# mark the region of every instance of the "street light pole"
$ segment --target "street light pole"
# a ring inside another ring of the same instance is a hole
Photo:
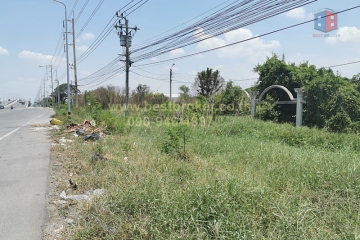
[[[69,76],[69,65],[68,48],[68,38],[67,21],[67,10],[66,5],[62,2],[57,0],[53,0],[63,5],[65,8],[65,28],[66,46],[66,57],[67,79],[67,96],[68,114],[69,122],[71,122],[71,104],[70,99],[71,101],[70,94]]]

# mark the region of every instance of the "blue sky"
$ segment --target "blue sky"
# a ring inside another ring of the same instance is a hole
[[[150,66],[139,66],[146,64],[181,56],[221,46],[305,21],[313,18],[313,12],[326,8],[339,11],[359,5],[359,0],[318,0],[318,1],[231,32],[156,57],[133,64],[130,75],[130,88],[134,89],[138,84],[146,84],[155,92],[169,93],[169,72],[174,62],[172,93],[179,93],[178,87],[183,85],[192,86],[196,73],[209,67],[220,70],[220,74],[226,81],[234,80],[237,85],[246,88],[254,84],[255,80],[244,80],[258,77],[253,71],[254,66],[263,63],[272,52],[280,55],[285,54],[286,61],[298,64],[306,61],[319,67],[326,67],[360,60],[360,8],[338,14],[338,29],[328,33],[340,35],[336,37],[313,37],[313,34],[323,34],[315,29],[313,22],[218,50],[183,59]],[[38,65],[50,65],[54,68],[53,79],[58,75],[60,83],[66,83],[66,59],[63,51],[62,24],[65,13],[64,6],[51,0],[13,0],[11,1],[1,1],[0,28],[0,98],[15,97],[34,100],[43,84],[42,80],[46,78],[45,85],[46,91],[50,92],[51,80],[46,75],[46,69]],[[169,30],[165,35],[180,30],[194,21],[186,22],[224,2],[219,0],[148,0],[145,4],[128,16],[129,24],[141,29],[133,36],[133,48],[144,42]],[[78,58],[99,37],[116,12],[131,1],[107,0],[79,0],[74,9],[76,44],[76,54]],[[81,80],[105,66],[123,52],[115,28],[88,57],[78,64],[79,91],[90,90],[100,86],[111,85],[125,87],[125,74],[121,73],[97,86],[89,85],[82,86],[88,81]],[[343,76],[350,77],[360,72],[360,62],[354,64],[332,68]],[[76,0],[64,0],[69,15]],[[101,6],[87,26],[83,27],[97,6]],[[69,62],[73,63],[72,47],[69,47]],[[70,68],[70,82],[75,78]],[[72,30],[69,22],[68,31]],[[69,44],[72,37],[69,33]],[[209,36],[204,31],[203,36]]]

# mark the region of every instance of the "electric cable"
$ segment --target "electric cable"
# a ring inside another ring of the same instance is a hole
[[[194,53],[183,56],[178,57],[169,59],[147,64],[137,65],[138,66],[144,66],[158,64],[181,59],[197,55],[209,52],[227,47],[235,45],[241,43],[245,42],[258,38],[275,33],[289,29],[295,27],[311,22],[315,21],[315,19],[313,19],[311,20],[305,21],[300,23],[289,26],[275,30],[256,36],[243,40],[235,42],[230,44],[226,44],[226,45],[210,49]],[[350,8],[334,13],[332,14],[338,14],[355,9],[360,7],[360,5]]]
[[[86,0],[86,1],[83,6],[76,18],[75,23],[75,25],[81,16],[89,1],[90,0]]]
[[[80,32],[79,30],[76,36],[76,40],[78,38],[90,22],[97,12],[101,6],[103,4],[104,0],[101,0],[96,7],[88,19],[80,30]]]
[[[231,11],[232,10],[236,8],[237,7],[244,5],[244,3],[248,3],[253,1],[243,1],[241,4],[243,5],[233,5],[232,7],[231,4],[227,6],[231,6]],[[266,1],[266,3],[273,3],[277,2],[276,0],[268,1],[270,0]],[[309,0],[305,0],[303,1],[299,1],[294,4],[301,2],[309,2]],[[296,5],[292,4],[287,7],[293,7],[297,6],[298,8],[298,5]],[[273,8],[275,8],[279,6],[279,4],[275,5],[273,5]],[[278,14],[281,12],[279,11],[275,12],[272,13],[276,14]],[[281,11],[284,11],[285,8],[280,8]],[[261,5],[262,8],[266,7],[266,5]],[[209,20],[204,20],[206,21],[202,21],[206,23]],[[254,4],[261,4],[258,2]],[[246,11],[248,9],[246,8],[245,8]],[[165,52],[160,53],[162,54]],[[194,29],[191,30],[194,31]],[[255,5],[250,5],[253,6]],[[312,0],[311,2],[313,2]],[[244,8],[243,10],[244,12]],[[268,15],[267,17],[269,17]],[[213,37],[212,35],[211,37]],[[176,57],[175,59],[177,59]],[[151,64],[153,64],[152,62]],[[219,17],[219,14],[218,15]]]

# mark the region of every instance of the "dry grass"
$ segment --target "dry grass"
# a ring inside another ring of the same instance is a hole
[[[143,126],[133,127],[129,134],[108,136],[104,140],[90,143],[77,138],[74,143],[65,146],[58,146],[55,150],[67,156],[64,165],[67,174],[73,173],[73,178],[78,184],[80,193],[95,188],[104,188],[106,193],[89,203],[78,205],[80,217],[75,227],[68,231],[70,239],[323,239],[355,239],[359,237],[360,221],[359,217],[360,173],[357,151],[341,141],[355,139],[350,135],[336,135],[317,130],[297,129],[291,126],[263,123],[245,118],[237,118],[234,124],[226,119],[211,126],[193,128],[194,135],[188,146],[189,161],[180,161],[160,152],[160,145],[166,135],[166,126]],[[111,156],[110,159],[93,161],[92,156],[96,153]],[[291,142],[289,135],[295,136],[301,133],[302,143],[297,145]],[[329,142],[317,142],[317,139],[330,139],[338,144],[333,148],[329,148]],[[307,147],[306,142],[316,142],[312,147]],[[231,125],[232,132],[228,134]]]

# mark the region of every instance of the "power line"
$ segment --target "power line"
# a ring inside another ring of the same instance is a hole
[[[106,39],[113,29],[114,26],[117,21],[116,16],[115,14],[114,14],[108,23],[98,36],[85,52],[77,58],[77,60],[78,64],[85,60],[88,56],[96,50],[102,42]],[[122,11],[125,8],[133,2],[136,0],[132,0],[119,10],[118,12]],[[130,9],[136,5],[137,4],[134,5],[129,7],[127,10]],[[144,1],[142,0],[139,2]]]
[[[67,17],[69,20],[71,18],[71,14],[74,14],[74,10],[79,0],[76,0],[73,6],[71,11],[70,12]]]
[[[229,0],[226,1],[218,5],[203,13],[183,23],[162,33],[155,36],[146,40],[143,42],[139,43],[139,45],[143,45],[147,42],[148,42],[152,39],[157,38],[157,37],[162,35],[166,33],[171,31],[172,30],[184,25],[189,22],[190,22],[195,19],[209,12],[226,3],[227,2],[231,1]],[[137,45],[133,46],[136,47],[137,47]]]
[[[90,0],[86,0],[86,1],[83,6],[75,20],[75,22],[76,24],[78,20],[81,16],[89,1]]]
[[[257,11],[259,15],[264,12],[269,10],[276,9],[269,13],[274,15],[279,14],[291,8],[299,7],[299,3],[313,2],[317,0],[304,0],[292,2],[291,4],[286,5],[286,7],[281,8],[281,6],[286,4],[289,2],[280,2],[277,0],[269,0],[257,1],[256,3],[249,6],[248,3],[253,2],[248,0],[249,1],[243,1],[238,4],[234,4],[239,1],[236,1],[230,4],[223,8],[223,11],[216,14],[203,19],[203,20],[194,24],[187,28],[169,36],[146,47],[136,50],[136,49],[132,51],[132,54],[137,51],[142,51],[147,48],[163,43],[167,45],[162,46],[152,52],[133,57],[132,61],[139,61],[165,53],[174,49],[179,42],[182,46],[186,46],[197,42],[205,40],[215,36],[205,36],[200,39],[192,38],[194,31],[197,31],[197,25],[198,27],[200,22],[204,28],[205,26],[207,30],[217,26],[217,34],[224,33],[224,27],[227,27],[227,29],[232,29],[227,26],[221,23],[225,21],[225,24],[229,24],[224,19],[228,18],[232,20],[231,24],[236,24],[236,20],[250,14],[254,14],[254,12],[248,12],[251,11]],[[273,15],[263,14],[262,16],[267,18]],[[191,34],[190,38],[187,39],[182,37]],[[193,39],[191,42],[186,43],[185,40],[188,41],[190,40]],[[107,69],[103,67],[102,71],[107,71]],[[132,7],[136,6],[140,1],[133,5]],[[258,7],[254,9],[250,8],[256,6]],[[170,43],[166,43],[166,41],[171,41]],[[220,26],[215,25],[220,23]],[[239,24],[234,26],[240,26]],[[148,65],[146,64],[142,65],[139,66]],[[270,2],[271,6],[269,7]],[[239,10],[236,8],[240,8]],[[149,65],[153,65],[153,63]]]
[[[158,75],[158,76],[163,75],[166,76],[164,75],[168,76],[168,74],[158,74],[147,71],[139,67],[135,66],[134,67],[136,68],[143,71],[153,75]]]
[[[241,43],[245,42],[262,37],[268,35],[278,32],[282,31],[295,27],[311,22],[315,21],[315,19],[310,20],[306,21],[296,24],[286,27],[282,28],[269,32],[253,37],[243,40],[235,42],[230,44],[226,44],[226,45],[210,49],[203,51],[198,52],[179,57],[169,59],[155,62],[146,64],[138,65],[139,66],[145,66],[158,64],[168,62],[185,58],[201,54],[209,52],[231,46]],[[340,11],[332,14],[337,14],[352,10],[360,7],[360,5]]]
[[[325,67],[323,68],[329,68],[341,66],[348,65],[356,63],[360,63],[360,61],[354,61],[356,62],[351,62],[337,65]]]
[[[78,38],[90,22],[101,6],[103,4],[104,0],[101,0],[96,7],[88,19],[80,30],[77,34],[76,38]]]
[[[308,4],[318,0],[302,0],[289,2],[274,0],[262,0],[249,5],[250,1],[243,1],[240,3],[233,5],[234,3],[230,4],[229,7],[214,15],[207,17],[200,21],[178,32],[146,46],[141,48],[132,50],[132,53],[138,53],[153,47],[158,46],[155,50],[133,57],[133,61],[136,62],[163,54],[171,51],[180,48],[199,42],[203,41],[248,25],[285,12],[294,8]],[[205,36],[204,31],[209,34]]]
[[[136,8],[126,15],[126,17],[138,9],[142,6],[147,2],[149,1],[147,0],[146,1]]]
[[[152,77],[139,74],[131,70],[129,71],[139,76],[151,79],[162,81],[169,81],[169,79],[161,79]]]

